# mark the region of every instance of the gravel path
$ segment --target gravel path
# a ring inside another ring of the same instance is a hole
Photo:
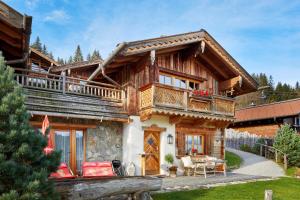
[[[236,149],[226,148],[226,150],[236,154],[242,158],[243,162],[240,168],[232,171],[234,173],[250,175],[261,176],[274,177],[278,177],[285,176],[284,170],[277,164],[274,162],[270,160],[265,159],[264,157],[258,156],[254,154],[237,150]]]

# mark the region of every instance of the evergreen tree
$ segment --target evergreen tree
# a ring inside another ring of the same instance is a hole
[[[42,52],[42,44],[38,35],[35,41],[31,46],[33,48],[41,52]]]
[[[83,61],[83,57],[80,46],[78,44],[74,55],[73,61],[75,62],[79,62]]]
[[[17,199],[25,200],[33,199],[40,200],[55,199],[59,198],[55,192],[52,181],[48,180],[47,178],[51,172],[55,171],[60,161],[60,153],[56,151],[46,156],[42,151],[47,144],[47,140],[40,132],[36,132],[29,124],[29,117],[24,104],[24,95],[22,94],[22,90],[14,80],[14,73],[12,68],[5,66],[4,59],[0,54],[0,200]]]
[[[59,65],[64,65],[65,63],[64,59],[59,57],[57,59],[57,63],[61,64]]]
[[[52,53],[53,52],[51,52],[47,54],[49,58],[54,59],[54,57]]]
[[[91,56],[89,52],[86,59],[87,61],[91,61]]]
[[[48,55],[48,53],[47,48],[45,44],[43,44],[42,53],[46,55]]]
[[[67,62],[67,64],[69,64],[73,63],[73,58],[74,57],[70,56]]]
[[[98,50],[94,50],[91,58],[91,61],[102,60],[101,56]]]

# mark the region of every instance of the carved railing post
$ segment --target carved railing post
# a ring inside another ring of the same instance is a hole
[[[188,92],[186,91],[184,91],[183,98],[183,106],[185,111],[189,110],[188,109]]]
[[[64,95],[66,91],[65,92],[66,88],[66,74],[63,70],[62,75],[62,89]]]

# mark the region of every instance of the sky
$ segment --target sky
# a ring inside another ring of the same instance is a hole
[[[56,57],[61,57],[66,59],[73,54],[77,45],[81,46],[84,56],[95,49],[99,50],[104,59],[108,56],[118,43],[125,41],[130,41],[200,30],[205,28],[250,74],[262,72],[273,76],[275,82],[281,81],[294,85],[296,81],[300,81],[300,1],[294,0],[205,0],[3,0],[21,13],[33,16],[31,42],[38,36],[41,40]]]

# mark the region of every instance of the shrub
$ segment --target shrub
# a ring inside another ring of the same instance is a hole
[[[288,164],[292,166],[295,166],[300,167],[300,137],[295,130],[294,130],[288,125],[283,125],[278,131],[275,137],[273,146],[284,153],[287,154],[288,160]]]
[[[173,155],[169,153],[170,154],[165,155],[165,161],[170,164],[172,165],[174,161],[174,159]]]
[[[247,152],[251,152],[252,154],[252,150],[250,146],[246,144],[242,144],[241,146],[240,144],[240,150]]]
[[[252,152],[255,154],[260,154],[260,147],[261,145],[259,144],[264,144],[265,143],[265,139],[263,138],[259,138],[256,142],[252,149]]]

